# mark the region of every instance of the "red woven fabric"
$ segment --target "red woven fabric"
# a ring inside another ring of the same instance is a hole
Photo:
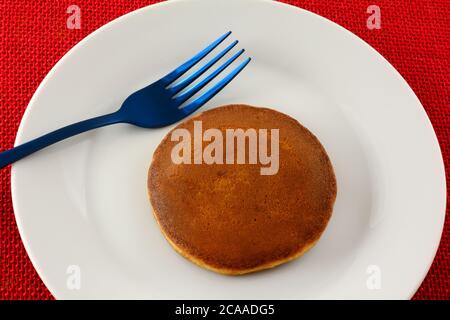
[[[405,0],[399,1],[377,0],[371,1],[313,0],[307,1],[283,0],[290,4],[298,6],[327,17],[355,33],[374,47],[394,65],[408,82],[423,104],[432,122],[440,142],[446,168],[447,185],[449,183],[450,155],[449,102],[449,50],[450,8],[446,0],[423,1],[419,0]],[[0,100],[0,150],[11,148],[23,113],[32,95],[43,78],[56,62],[73,46],[91,32],[113,19],[126,13],[158,1],[148,0],[0,0],[0,53],[1,87]],[[3,169],[0,174],[1,217],[0,222],[0,298],[5,299],[53,299],[33,268],[25,251],[15,224],[10,191],[10,169]],[[449,221],[448,210],[441,244],[434,262],[424,282],[416,294],[414,299],[449,299]],[[66,28],[67,8],[74,3],[82,9],[82,25],[80,30],[70,30]],[[371,3],[381,7],[381,29],[369,30],[365,24],[368,17],[367,8]]]

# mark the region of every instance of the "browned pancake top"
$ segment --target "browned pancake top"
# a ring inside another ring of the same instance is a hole
[[[148,177],[148,186],[151,203],[157,220],[165,235],[185,256],[193,258],[212,268],[238,271],[255,269],[275,262],[289,259],[314,243],[324,230],[330,217],[336,194],[336,181],[330,161],[322,146],[315,136],[295,120],[286,115],[267,108],[259,108],[242,105],[229,105],[204,112],[180,124],[176,128],[186,128],[193,134],[193,120],[202,120],[203,129],[217,128],[224,132],[228,128],[279,129],[279,172],[274,175],[260,175],[261,164],[174,164],[171,159],[171,150],[179,142],[172,142],[169,133],[155,151]]]

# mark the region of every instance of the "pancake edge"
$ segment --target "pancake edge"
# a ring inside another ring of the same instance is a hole
[[[302,256],[309,250],[315,246],[320,239],[323,231],[316,240],[304,246],[298,251],[294,254],[282,259],[274,260],[267,263],[262,264],[253,268],[244,269],[238,268],[233,269],[231,268],[224,268],[216,267],[195,256],[190,254],[168,236],[164,229],[161,225],[153,206],[151,206],[152,211],[159,228],[164,236],[166,240],[176,252],[186,259],[194,263],[198,266],[211,271],[225,275],[233,276],[237,276],[260,271],[273,268],[280,265],[294,260]],[[150,199],[150,192],[147,193]]]

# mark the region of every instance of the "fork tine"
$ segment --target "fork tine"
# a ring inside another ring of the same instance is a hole
[[[188,70],[202,59],[209,53],[214,49],[228,37],[231,33],[231,30],[220,37],[204,49],[198,53],[193,57],[175,69],[167,75],[161,79],[166,85],[168,85],[184,74]]]
[[[212,59],[200,69],[193,74],[191,75],[187,78],[181,81],[175,85],[168,89],[172,95],[176,95],[178,93],[194,81],[210,68],[213,65],[219,60],[234,47],[235,47],[238,42],[237,40],[236,40]]]
[[[218,75],[233,62],[246,50],[242,49],[241,49],[228,60],[224,63],[212,73],[204,79],[202,81],[186,91],[186,92],[173,99],[176,105],[180,105],[186,101],[190,98],[205,86]]]
[[[204,94],[198,98],[181,109],[179,109],[187,115],[190,114],[206,103],[218,93],[238,75],[248,64],[251,60],[251,58],[248,58],[244,61],[231,72],[224,78],[216,84]]]

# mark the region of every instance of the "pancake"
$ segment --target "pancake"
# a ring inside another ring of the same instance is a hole
[[[240,105],[228,105],[203,112],[179,124],[175,129],[186,128],[194,137],[194,121],[202,121],[203,132],[210,128],[218,128],[225,138],[226,129],[279,129],[279,167],[276,174],[261,175],[262,163],[226,164],[194,164],[194,154],[190,156],[191,164],[174,164],[171,156],[173,148],[180,142],[171,139],[172,130],[162,141],[154,153],[148,174],[148,192],[154,215],[165,237],[178,253],[200,266],[223,274],[238,275],[270,268],[292,260],[302,255],[316,243],[325,229],[331,216],[337,190],[335,177],[331,163],[322,145],[313,134],[291,117],[271,109]],[[268,134],[269,150],[273,136]],[[201,146],[205,147],[211,142],[203,141]],[[190,144],[194,151],[194,141]]]

